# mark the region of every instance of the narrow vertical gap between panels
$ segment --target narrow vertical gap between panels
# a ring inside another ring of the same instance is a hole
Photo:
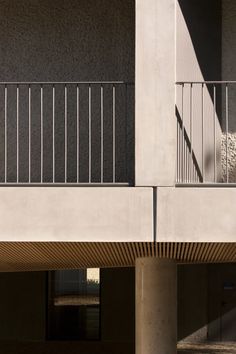
[[[43,113],[44,115],[43,108],[43,85],[41,85],[40,90],[40,124],[41,136],[40,143],[41,153],[40,157],[41,161],[41,167],[40,165],[41,170],[40,175],[40,179],[41,183],[43,183],[43,179],[44,161],[43,157],[44,151],[44,120]]]
[[[53,150],[53,167],[52,165],[53,171],[53,183],[55,183],[55,87],[54,84],[52,88],[53,92],[53,96],[52,98],[53,102],[52,113],[52,117],[53,133],[52,131],[53,138],[52,136],[53,140],[52,148]]]
[[[112,117],[113,123],[113,174],[113,183],[115,183],[116,179],[116,89],[114,85],[113,84],[112,93],[113,91],[112,98],[112,111],[113,119]]]
[[[8,129],[8,121],[7,117],[8,113],[7,111],[8,97],[8,92],[7,85],[5,85],[4,94],[4,107],[5,105],[4,113],[5,137],[5,166],[4,170],[5,179],[5,183],[7,183],[7,178],[8,172],[7,174],[8,163],[7,158],[8,160],[8,146],[7,148],[8,141],[7,137]]]
[[[18,84],[16,89],[17,91],[16,96],[17,94],[16,105],[16,136],[16,150],[17,148],[16,155],[17,155],[16,158],[17,159],[16,163],[17,167],[16,165],[17,172],[16,170],[17,178],[17,184],[19,181],[19,86]]]
[[[29,98],[28,107],[28,115],[29,113],[28,120],[29,129],[28,146],[29,144],[28,148],[29,152],[28,150],[29,157],[28,155],[29,174],[28,179],[29,183],[31,183],[31,87],[29,84],[29,91],[28,96],[29,94],[28,100]]]
[[[102,184],[103,183],[104,171],[104,93],[103,86],[101,86],[101,93],[100,91],[101,97],[101,108],[100,117],[101,123],[100,121],[101,129],[101,135],[100,139],[101,139],[100,143],[101,147],[101,168],[100,175],[101,173],[100,179]]]
[[[68,103],[67,92],[67,85],[65,85],[65,94],[64,92],[65,97],[65,101],[64,105],[65,110],[64,115],[65,137],[64,136],[65,142],[65,149],[64,153],[65,165],[64,177],[65,183],[67,183],[67,179],[68,161],[68,121],[68,111],[67,107]]]
[[[88,128],[89,142],[88,140],[89,146],[89,172],[89,183],[91,183],[91,166],[92,156],[91,158],[92,150],[92,145],[91,138],[92,140],[91,131],[91,124],[92,126],[91,119],[91,86],[89,85],[88,93],[89,97],[88,98],[89,100],[88,105],[89,103],[88,111],[89,109],[88,122]]]
[[[77,153],[76,157],[77,175],[77,182],[78,184],[80,179],[79,177],[80,167],[79,169],[80,159],[79,143],[80,141],[79,137],[80,129],[80,123],[79,119],[80,117],[79,113],[80,103],[80,91],[78,85],[76,87],[76,108],[77,132]]]

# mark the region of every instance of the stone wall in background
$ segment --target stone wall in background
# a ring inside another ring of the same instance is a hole
[[[222,182],[227,182],[226,164],[227,165],[228,163],[228,182],[232,183],[236,183],[236,133],[228,133],[228,137],[226,140],[226,133],[222,134],[221,154],[222,174]],[[228,144],[228,148],[227,150],[227,146]]]

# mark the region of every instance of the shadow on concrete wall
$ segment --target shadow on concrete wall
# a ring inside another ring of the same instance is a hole
[[[179,266],[178,275],[178,339],[181,340],[197,342],[216,341],[225,341],[231,342],[236,341],[235,327],[236,319],[236,278],[235,276],[236,264],[210,264],[208,265],[187,265]]]

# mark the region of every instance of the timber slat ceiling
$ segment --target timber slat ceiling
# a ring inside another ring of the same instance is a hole
[[[46,243],[24,242],[0,242],[0,272],[17,271],[33,271],[42,270],[65,269],[96,267],[119,267],[134,266],[135,259],[139,257],[155,257],[175,259],[178,263],[197,263],[230,262],[236,262],[236,243],[141,243],[64,243],[50,242]]]

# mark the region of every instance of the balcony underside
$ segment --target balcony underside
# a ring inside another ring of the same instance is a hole
[[[0,242],[0,272],[19,271],[32,271],[62,269],[71,269],[91,267],[121,267],[134,266],[135,258],[144,256],[159,257],[166,257],[175,259],[180,263],[195,263],[236,262],[236,245],[229,243],[164,243],[142,242],[96,243],[74,243],[76,242],[68,243],[62,242],[50,243],[26,242],[22,243],[18,242],[10,242],[8,243]]]

